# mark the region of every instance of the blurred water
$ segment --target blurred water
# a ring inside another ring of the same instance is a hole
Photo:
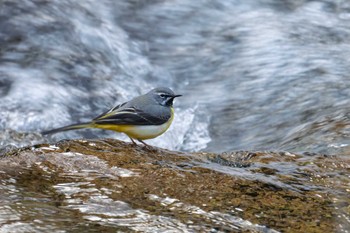
[[[349,119],[348,113],[350,86],[348,58],[350,54],[350,5],[348,1],[308,1],[304,0],[292,1],[259,0],[201,1],[182,0],[168,1],[91,1],[75,1],[71,0],[55,1],[27,0],[22,1],[4,0],[0,2],[0,108],[1,146],[33,144],[33,135],[17,140],[16,132],[35,132],[76,122],[88,120],[117,103],[123,102],[156,86],[168,86],[185,96],[175,102],[177,116],[169,132],[149,143],[172,149],[187,150],[226,151],[240,149],[275,149],[332,153],[343,153],[348,151]],[[98,130],[85,130],[56,135],[51,140],[81,137],[87,138],[108,137],[127,138],[122,135]]]

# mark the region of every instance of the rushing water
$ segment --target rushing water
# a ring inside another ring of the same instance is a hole
[[[188,0],[168,1],[38,1],[26,0],[21,2],[6,0],[1,2],[0,19],[0,40],[1,44],[0,63],[0,126],[3,130],[1,146],[33,143],[22,136],[19,141],[15,136],[16,132],[35,132],[72,123],[91,119],[115,104],[125,101],[156,86],[168,86],[185,96],[176,101],[176,118],[169,132],[150,144],[175,149],[186,150],[227,151],[235,149],[283,149],[301,151],[336,152],[348,150],[349,118],[348,114],[350,81],[348,59],[350,55],[350,4],[346,1],[276,1],[270,0],[232,1],[192,1]],[[100,130],[86,130],[56,135],[54,139],[83,137],[87,138],[106,137],[128,138],[111,132],[104,132]]]
[[[146,1],[76,0],[45,1],[41,0],[0,0],[0,148],[18,147],[48,141],[52,142],[67,138],[102,138],[107,137],[129,140],[126,136],[102,130],[84,130],[67,132],[44,138],[37,132],[73,123],[90,120],[114,105],[125,101],[158,86],[167,86],[183,96],[175,101],[176,118],[167,133],[149,143],[160,147],[185,151],[277,150],[345,155],[349,155],[350,111],[350,2],[346,0],[224,0],[150,0]],[[16,211],[29,211],[31,203],[31,193],[23,192],[14,184],[16,180],[9,178],[0,182],[0,190],[4,195],[0,209],[0,221],[14,221],[15,226],[7,225],[9,233],[12,229],[31,229],[25,221],[16,224]],[[177,224],[166,218],[152,219],[145,213],[131,211],[126,203],[117,203],[123,211],[157,222],[164,222],[169,225]],[[83,187],[90,190],[82,180],[54,187],[62,193]],[[58,211],[57,217],[69,221],[71,214],[43,204],[44,211]],[[13,205],[17,199],[28,200],[23,207]],[[48,230],[38,222],[32,231]],[[207,166],[220,171],[227,169],[215,164]],[[92,200],[93,203],[108,204],[111,200]],[[94,219],[85,219],[77,222],[83,225],[85,221],[94,221]],[[44,218],[46,214],[37,209],[37,213]],[[110,225],[124,226],[111,220]],[[36,197],[45,202],[45,196]],[[96,214],[93,209],[89,209],[91,214]],[[71,221],[69,226],[77,224]],[[80,209],[75,204],[73,209]]]

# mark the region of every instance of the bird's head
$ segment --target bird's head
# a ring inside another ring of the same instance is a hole
[[[174,98],[182,96],[183,95],[176,95],[171,89],[164,87],[159,87],[150,91],[148,94],[152,96],[157,103],[163,106],[167,106],[172,107]]]

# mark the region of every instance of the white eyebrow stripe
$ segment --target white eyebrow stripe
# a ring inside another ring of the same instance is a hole
[[[167,93],[161,92],[157,93],[156,94],[160,96],[160,95],[164,95],[168,97],[172,96]]]

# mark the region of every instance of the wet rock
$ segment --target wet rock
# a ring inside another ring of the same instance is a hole
[[[286,152],[253,152],[241,151],[221,154],[203,153],[182,153],[156,148],[151,149],[122,142],[117,140],[107,139],[103,140],[81,140],[61,141],[54,145],[45,144],[19,149],[5,151],[0,159],[0,200],[3,204],[0,208],[0,231],[5,229],[16,229],[16,222],[25,230],[51,230],[102,231],[131,231],[160,232],[166,231],[209,232],[327,232],[344,231],[349,225],[349,181],[350,159],[345,156],[336,156],[293,154]]]

